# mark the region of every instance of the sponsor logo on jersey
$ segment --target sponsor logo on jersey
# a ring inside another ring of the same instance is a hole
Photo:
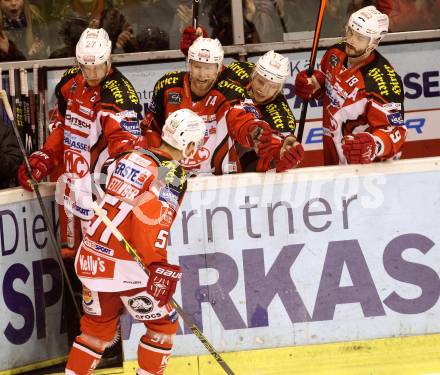
[[[94,303],[93,296],[93,295],[91,291],[85,287],[83,285],[83,289],[82,296],[83,302],[85,305],[89,306]]]
[[[153,302],[149,297],[145,296],[139,296],[132,298],[128,299],[128,305],[136,312],[140,314],[148,314],[152,312],[154,308],[154,306]]]
[[[66,124],[72,126],[72,127],[76,127],[80,129],[91,129],[91,122],[78,118],[74,116],[70,113],[66,113],[65,120],[66,118]]]
[[[169,93],[168,94],[168,103],[171,104],[180,104],[182,100],[182,95],[179,93],[175,92],[171,92]]]
[[[168,203],[172,208],[177,209],[178,203],[179,194],[178,191],[168,187],[164,187],[160,189],[159,194],[159,200],[163,201]]]
[[[251,103],[245,101],[245,102],[242,103],[242,107],[245,111],[245,112],[253,114],[256,119],[260,118],[260,113],[259,115],[258,111],[255,106]]]
[[[228,80],[222,80],[216,85],[220,88],[227,88],[237,92],[240,94],[243,94],[244,92],[244,88],[239,85]]]
[[[121,177],[125,181],[138,187],[142,187],[145,181],[146,177],[146,172],[141,170],[138,166],[126,159],[120,161],[117,165],[114,174]]]
[[[126,131],[127,131],[136,136],[140,136],[141,134],[140,126],[139,125],[138,121],[128,121],[124,120],[120,122],[120,126]]]
[[[64,139],[64,144],[72,148],[82,151],[89,151],[89,145],[85,144],[85,143],[74,140],[67,136],[65,136]]]
[[[66,172],[69,172],[80,178],[86,176],[89,172],[89,165],[86,159],[79,153],[72,150],[66,150],[64,154],[64,161]]]
[[[387,103],[382,105],[383,108],[388,111],[401,111],[402,107],[401,103],[391,102],[392,103]]]
[[[83,240],[84,245],[91,249],[102,253],[107,255],[112,256],[114,255],[114,250],[110,249],[99,244],[91,240],[87,237],[86,236]]]
[[[112,177],[107,188],[109,192],[119,196],[127,199],[132,200],[139,194],[140,190],[137,188],[115,177]]]
[[[105,83],[103,87],[109,90],[112,95],[114,99],[116,104],[124,104],[124,97],[120,85],[118,81],[113,79],[114,80],[109,80]]]
[[[82,113],[86,115],[91,116],[93,112],[92,109],[85,107],[81,105],[79,107],[79,111]]]
[[[404,125],[404,123],[402,115],[400,112],[396,112],[388,115],[387,116],[389,123],[394,126],[400,126]]]
[[[77,269],[78,276],[83,277],[92,277],[110,279],[114,277],[115,262],[111,260],[101,257],[86,251],[83,247],[79,255]]]
[[[131,110],[124,110],[124,111],[116,113],[115,116],[119,119],[127,119],[125,118],[132,119],[137,119],[137,114],[135,111]]]

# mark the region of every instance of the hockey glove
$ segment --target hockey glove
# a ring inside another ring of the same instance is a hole
[[[318,70],[314,70],[313,77],[308,77],[306,69],[297,74],[295,81],[295,94],[304,100],[308,100],[312,98],[316,98],[320,96],[325,83],[325,74]]]
[[[40,150],[33,153],[29,157],[29,163],[32,169],[32,174],[34,179],[39,182],[45,177],[49,175],[53,169],[55,165],[55,161],[48,153],[43,150]],[[29,191],[33,191],[31,186],[29,182],[30,178],[25,164],[24,162],[18,169],[17,177],[20,184],[23,188]]]
[[[377,147],[375,139],[373,135],[369,133],[365,132],[361,132],[356,134],[344,136],[342,146],[343,152],[349,164],[366,164],[370,163],[374,160],[377,155]]]
[[[169,302],[175,292],[176,286],[182,275],[180,267],[176,265],[171,265],[167,263],[153,263],[148,266],[150,273],[147,285],[147,292],[155,298],[159,303],[160,308]]]
[[[262,156],[266,154],[272,146],[273,138],[273,133],[268,123],[260,120],[255,120],[249,128],[248,141],[251,147],[252,147],[257,151],[258,156]]]
[[[188,51],[190,47],[193,43],[199,36],[208,37],[208,34],[206,30],[201,26],[200,26],[196,29],[192,26],[188,26],[184,29],[180,42],[180,49],[182,53],[186,56],[188,56]]]
[[[280,159],[276,163],[276,172],[282,172],[296,167],[300,164],[304,157],[304,148],[300,143],[296,141],[296,138],[289,136],[284,141],[282,149],[280,153]]]

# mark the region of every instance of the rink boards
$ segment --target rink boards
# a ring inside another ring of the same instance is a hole
[[[440,372],[437,352],[440,328],[439,316],[439,234],[437,221],[440,211],[440,157],[370,165],[300,169],[284,174],[255,174],[215,177],[202,177],[191,181],[184,203],[174,225],[169,250],[171,263],[180,263],[185,273],[175,298],[199,325],[215,347],[224,354],[238,374],[304,373],[329,374],[386,374],[387,365],[400,369],[389,373],[416,374],[415,369],[426,368],[426,374]],[[38,367],[62,361],[67,353],[66,338],[61,322],[60,270],[47,246],[48,234],[36,202],[29,193],[14,189],[0,193],[1,274],[2,278],[0,375],[19,373],[23,368]],[[195,337],[181,324],[168,374],[217,374],[218,368]],[[143,325],[124,315],[122,327],[126,373],[130,373]],[[44,192],[48,212],[54,212],[50,186]]]

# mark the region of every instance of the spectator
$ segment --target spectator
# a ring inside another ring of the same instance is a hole
[[[377,6],[378,9],[389,16],[390,20],[390,31],[393,32],[418,30],[429,29],[435,29],[440,28],[440,0],[376,0]]]
[[[209,26],[212,27],[211,36],[213,38],[217,38],[224,45],[230,45],[234,44],[233,35],[233,31],[231,9],[231,5],[230,1],[216,0],[212,5],[209,12]],[[253,3],[247,0],[242,2],[243,8],[244,36],[246,44],[259,43],[260,41],[252,20],[252,18],[255,12],[254,8],[252,7]]]
[[[41,59],[46,58],[49,54],[50,48],[46,25],[39,9],[36,5],[30,4],[28,0],[0,0],[0,9],[3,25],[3,30],[5,30],[7,36],[24,55],[28,60],[35,59]]]
[[[168,50],[170,45],[169,40],[169,36],[167,32],[158,27],[148,26],[139,31],[136,36],[137,50],[142,52],[151,51]]]
[[[76,45],[83,31],[87,28],[88,24],[87,20],[83,18],[75,17],[68,17],[63,23],[60,28],[60,32],[59,33],[64,43],[64,46],[60,48],[55,50],[51,53],[50,58],[58,58],[71,57],[75,56]]]
[[[54,5],[52,13],[52,19],[61,19],[63,23],[67,20],[72,19],[85,19],[88,23],[88,27],[95,28],[102,28],[106,30],[112,42],[112,53],[117,49],[120,52],[135,52],[135,37],[131,26],[121,12],[111,5],[106,5],[106,0],[71,0],[67,1],[57,1]]]
[[[19,61],[26,60],[26,59],[22,52],[18,50],[14,43],[8,39],[6,32],[3,29],[0,33],[0,62],[13,61]]]
[[[8,126],[0,118],[0,189],[4,189],[10,187],[17,186],[15,178],[17,173],[18,168],[23,158],[21,153],[14,133],[12,127]]]

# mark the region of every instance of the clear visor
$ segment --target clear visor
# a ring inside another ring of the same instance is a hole
[[[106,63],[101,63],[103,64],[93,65],[87,65],[79,64],[79,66],[81,70],[83,75],[87,81],[100,81],[105,78],[108,72],[108,64]]]

